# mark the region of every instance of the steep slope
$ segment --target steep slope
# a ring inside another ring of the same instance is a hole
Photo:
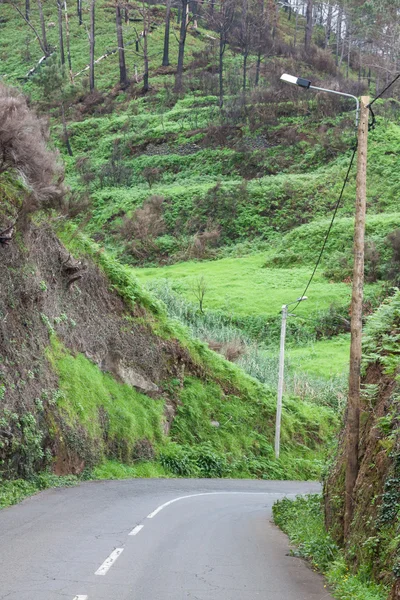
[[[343,540],[344,480],[345,465],[344,442],[340,442],[338,454],[325,485],[325,504],[327,524],[338,543],[345,545],[348,558],[355,568],[361,568],[365,575],[393,586],[391,600],[400,598],[400,540],[399,536],[400,500],[399,371],[400,297],[398,290],[369,320],[365,334],[364,349],[363,402],[361,420],[359,459],[359,471],[354,494],[355,512],[348,538]]]
[[[283,444],[286,450],[279,464],[271,459],[275,395],[198,342],[191,341],[184,329],[168,320],[161,305],[142,290],[131,274],[90,242],[69,230],[62,233],[76,257],[70,254],[46,224],[20,229],[16,241],[2,247],[0,308],[1,320],[1,472],[3,477],[28,477],[47,467],[58,473],[79,473],[108,458],[125,462],[155,460],[163,465],[165,474],[227,475],[232,474],[290,477],[315,476],[318,465],[313,461],[336,422],[331,411],[288,399],[283,432]]]

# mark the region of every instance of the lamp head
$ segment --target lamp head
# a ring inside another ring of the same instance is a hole
[[[311,81],[303,78],[301,78],[287,74],[283,74],[280,79],[285,82],[288,83],[302,87],[308,89],[311,85]]]
[[[308,299],[308,297],[306,296],[301,296],[303,297],[299,297],[296,301],[296,302],[300,302]]]

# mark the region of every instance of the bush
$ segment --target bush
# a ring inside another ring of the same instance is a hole
[[[316,568],[326,575],[329,582],[334,588],[334,596],[340,600],[386,600],[388,591],[385,587],[374,583],[364,576],[363,565],[358,565],[359,569],[358,573],[351,573],[343,555],[325,528],[322,504],[322,498],[319,494],[300,497],[293,501],[286,498],[275,503],[273,507],[274,522],[286,533],[295,547],[292,551],[295,556],[303,557],[311,561]]]
[[[58,154],[47,147],[48,135],[48,128],[43,119],[39,119],[28,106],[25,98],[16,90],[0,83],[0,113],[2,117],[0,123],[0,174],[10,171],[21,178],[31,193],[25,197],[21,210],[25,215],[39,208],[50,208],[58,205],[66,190],[63,184],[64,173],[62,165],[58,162]]]

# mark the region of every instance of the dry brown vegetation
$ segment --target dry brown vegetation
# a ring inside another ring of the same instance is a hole
[[[21,213],[28,213],[38,208],[47,208],[57,206],[66,191],[63,183],[64,175],[63,168],[59,161],[57,152],[48,148],[48,129],[45,121],[37,117],[33,111],[28,107],[26,99],[16,90],[0,83],[0,113],[2,117],[0,121],[0,173],[11,172],[17,175],[29,192],[19,208]]]

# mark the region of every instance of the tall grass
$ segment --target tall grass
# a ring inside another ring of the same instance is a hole
[[[149,284],[152,292],[165,304],[169,316],[179,321],[188,327],[192,336],[210,344],[217,343],[223,345],[233,344],[240,349],[239,355],[235,362],[247,373],[269,387],[276,388],[278,383],[278,364],[279,358],[278,347],[269,346],[262,342],[257,341],[240,328],[230,321],[229,317],[217,311],[207,310],[202,314],[196,305],[175,293],[167,281],[154,281]],[[285,379],[286,393],[294,395],[339,409],[343,407],[344,400],[346,393],[346,381],[345,374],[332,376],[328,378],[314,376],[299,369],[298,359],[292,359],[288,358],[286,362],[286,374]]]

